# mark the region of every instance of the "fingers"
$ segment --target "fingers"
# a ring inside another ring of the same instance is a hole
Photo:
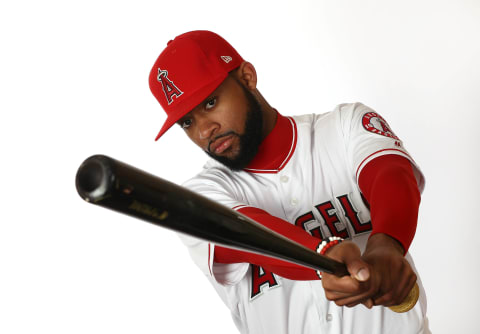
[[[351,276],[346,276],[341,278],[333,277],[330,282],[329,277],[324,277],[329,281],[324,285],[325,289],[325,294],[328,299],[335,302],[339,306],[345,306],[352,307],[359,304],[363,304],[370,309],[374,305],[373,298],[372,298],[377,292],[375,281],[370,279],[366,281],[361,282]]]
[[[380,288],[380,293],[375,297],[374,302],[377,305],[392,306],[401,304],[408,294],[416,282],[416,275],[407,261],[404,260],[398,264],[400,268],[394,268],[388,273],[391,275],[384,274]]]
[[[416,283],[417,277],[416,275],[411,269],[409,265],[400,276],[398,281],[393,285],[394,280],[385,280],[383,281],[390,284],[390,286],[381,286],[381,292],[374,300],[375,305],[393,306],[401,304],[406,298],[409,293]]]
[[[369,293],[366,293],[362,294],[353,296],[349,296],[345,298],[332,299],[328,298],[329,300],[334,301],[337,306],[342,306],[353,307],[362,304],[369,308],[373,307],[374,305],[373,299],[368,297]]]
[[[326,294],[327,298],[331,300],[336,300],[340,299],[345,298],[352,295],[357,295],[363,291],[364,289],[361,284],[350,276],[346,276],[339,278],[335,276],[325,274],[323,278],[324,288],[325,286]]]
[[[363,304],[363,305],[369,309],[371,309],[374,305],[374,303],[372,299],[371,298],[369,299],[361,304]]]
[[[369,266],[366,262],[362,260],[360,251],[358,247],[353,243],[348,241],[344,241],[343,243],[334,247],[331,251],[327,252],[327,255],[332,258],[345,264],[351,276],[355,278],[358,282],[363,282],[368,280],[370,276],[370,271]]]
[[[341,262],[345,263],[350,276],[345,276],[340,278],[329,274],[324,274],[322,281],[327,299],[333,301],[339,306],[354,306],[359,304],[363,304],[370,309],[374,303],[372,298],[377,291],[377,287],[376,280],[372,280],[371,271],[369,264],[362,260],[360,252],[357,246],[350,242],[344,242],[334,247],[327,255]]]

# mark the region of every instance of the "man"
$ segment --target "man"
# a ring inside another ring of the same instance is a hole
[[[425,295],[408,252],[415,231],[421,192],[424,186],[424,177],[398,138],[380,115],[360,103],[339,105],[334,111],[325,114],[285,117],[270,106],[257,88],[257,76],[254,66],[243,59],[229,43],[215,33],[204,31],[193,31],[181,35],[170,41],[153,66],[149,80],[151,90],[168,115],[156,139],[160,137],[176,122],[192,141],[211,157],[201,172],[185,183],[186,187],[244,214],[273,230],[310,248],[346,264],[351,275],[340,278],[286,262],[255,254],[229,249],[191,238],[183,238],[194,260],[206,275],[230,310],[240,333],[428,333]],[[420,286],[420,300],[413,309],[405,313],[394,313],[385,306],[400,304],[417,281]]]

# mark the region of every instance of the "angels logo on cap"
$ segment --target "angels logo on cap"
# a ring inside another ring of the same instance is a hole
[[[176,98],[180,97],[183,93],[183,92],[179,90],[173,82],[168,77],[168,71],[166,70],[162,70],[158,67],[158,72],[157,79],[162,85],[163,90],[169,106],[173,101],[173,96],[176,96]]]

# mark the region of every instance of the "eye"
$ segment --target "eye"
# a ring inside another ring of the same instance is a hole
[[[213,109],[211,108],[215,107],[216,103],[216,97],[214,97],[212,98],[206,102],[205,107],[206,110]]]
[[[185,130],[186,129],[192,124],[192,120],[190,119],[186,119],[182,121],[178,124],[182,127],[181,128]]]

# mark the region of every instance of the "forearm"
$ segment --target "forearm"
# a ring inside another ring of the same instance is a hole
[[[315,270],[298,265],[285,261],[257,254],[216,246],[214,256],[214,261],[220,263],[237,263],[244,262],[258,265],[267,270],[286,278],[296,280],[319,280]],[[281,219],[270,215],[263,210],[251,207],[245,207],[238,211],[248,216],[268,228],[284,236],[315,251],[321,241],[300,228]]]
[[[372,233],[372,237],[377,234],[385,234],[397,240],[402,246],[404,253],[407,252],[415,234],[418,215],[418,210],[420,202],[420,195],[410,162],[404,157],[392,155],[388,155],[374,159],[366,165],[359,178],[359,185],[362,192],[369,204],[372,224],[373,228]]]

